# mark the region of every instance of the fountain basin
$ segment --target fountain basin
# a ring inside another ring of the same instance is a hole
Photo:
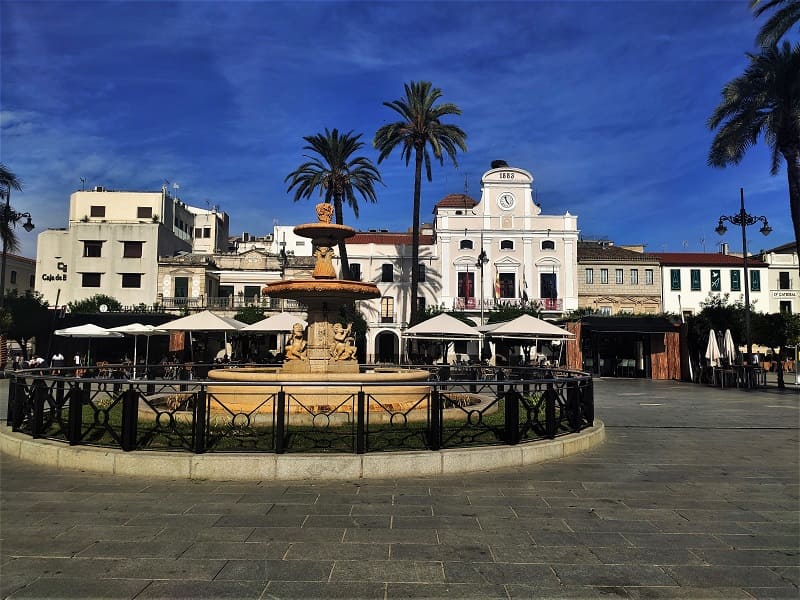
[[[429,375],[425,370],[387,368],[361,373],[280,373],[277,368],[255,367],[253,368],[217,369],[209,371],[208,378],[213,381],[256,382],[263,385],[208,385],[208,394],[213,396],[211,406],[214,413],[250,414],[256,412],[272,412],[275,395],[282,390],[286,393],[287,412],[296,414],[353,413],[357,393],[363,389],[367,395],[366,399],[369,412],[389,414],[410,411],[420,411],[423,416],[427,410],[430,386],[426,385]],[[398,384],[418,383],[418,385],[391,385]]]
[[[325,279],[310,279],[306,280],[283,280],[268,284],[265,289],[265,293],[272,297],[293,299],[300,298],[302,302],[308,299],[320,299],[343,302],[349,302],[380,297],[380,292],[374,283],[356,281]]]

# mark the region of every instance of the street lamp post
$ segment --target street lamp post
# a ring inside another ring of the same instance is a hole
[[[741,226],[742,238],[743,272],[744,282],[745,322],[745,334],[747,353],[747,358],[749,363],[752,350],[750,327],[750,315],[751,311],[750,307],[749,290],[750,284],[748,272],[748,255],[747,248],[746,227],[762,221],[763,224],[759,231],[765,236],[770,234],[772,230],[765,216],[753,216],[748,214],[745,210],[743,188],[740,188],[740,210],[737,214],[726,216],[720,216],[718,225],[715,230],[720,236],[724,235],[727,230],[724,224],[725,220],[729,222],[733,225]]]

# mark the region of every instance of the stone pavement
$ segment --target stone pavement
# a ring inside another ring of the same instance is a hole
[[[596,384],[597,415],[606,423],[607,443],[584,454],[520,469],[470,474],[465,476],[337,483],[244,483],[173,481],[54,471],[2,456],[0,500],[0,598],[304,598],[725,598],[799,598],[800,566],[800,393],[796,386],[752,392],[671,382],[600,380]]]

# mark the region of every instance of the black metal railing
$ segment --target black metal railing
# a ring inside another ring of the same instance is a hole
[[[25,370],[10,373],[7,423],[13,431],[70,444],[120,448],[125,451],[148,450],[203,452],[334,452],[359,453],[404,450],[434,450],[492,445],[511,445],[574,433],[594,424],[593,380],[588,374],[555,369],[428,366],[429,378],[425,381],[364,383],[355,374],[351,382],[215,381],[204,379],[124,379],[125,370],[87,371],[79,378],[74,371]],[[179,373],[206,373],[209,365],[186,365]],[[382,369],[364,366],[365,371]]]

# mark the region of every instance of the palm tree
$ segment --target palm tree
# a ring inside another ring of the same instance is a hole
[[[781,47],[773,46],[763,50],[759,55],[747,54],[751,62],[744,74],[725,85],[722,92],[723,99],[708,121],[709,129],[718,129],[712,143],[708,158],[708,164],[715,167],[723,167],[739,164],[749,148],[755,145],[762,135],[772,152],[771,174],[776,175],[779,170],[782,156],[786,163],[789,188],[790,209],[793,221],[796,243],[800,241],[800,44],[793,47],[785,41]]]
[[[401,99],[382,103],[401,115],[401,120],[380,127],[376,133],[373,142],[374,147],[379,150],[379,165],[396,147],[401,146],[401,157],[408,166],[412,155],[415,161],[415,176],[413,205],[411,292],[410,290],[411,310],[410,323],[417,323],[418,313],[417,297],[419,280],[419,267],[420,210],[422,167],[424,161],[427,179],[431,182],[431,153],[442,165],[445,153],[457,167],[456,153],[458,149],[466,151],[466,133],[455,125],[442,123],[441,118],[450,115],[460,115],[461,111],[454,103],[435,104],[442,97],[442,91],[426,81],[412,82],[404,85],[405,97]]]
[[[0,221],[0,236],[2,239],[4,251],[18,252],[20,244],[11,219],[7,218],[10,208],[10,200],[11,188],[21,192],[23,184],[21,180],[5,165],[0,163],[0,199],[6,201],[1,209],[3,212]]]
[[[351,157],[354,153],[363,147],[365,143],[358,141],[363,134],[353,135],[352,131],[340,135],[337,129],[330,131],[326,128],[325,133],[303,137],[307,144],[304,149],[312,152],[319,156],[303,155],[311,160],[300,165],[297,170],[287,175],[284,182],[290,182],[287,192],[296,188],[294,200],[311,197],[316,190],[325,202],[333,204],[336,224],[343,224],[343,200],[353,209],[354,217],[360,216],[356,192],[364,199],[373,203],[377,201],[374,184],[383,182],[378,169],[368,158],[361,156]],[[351,278],[345,242],[341,241],[338,246],[342,269],[342,275],[346,280]]]
[[[755,17],[759,17],[766,12],[776,9],[774,13],[770,16],[757,35],[756,42],[762,47],[769,47],[778,43],[781,38],[800,20],[800,0],[750,0],[750,5]]]

